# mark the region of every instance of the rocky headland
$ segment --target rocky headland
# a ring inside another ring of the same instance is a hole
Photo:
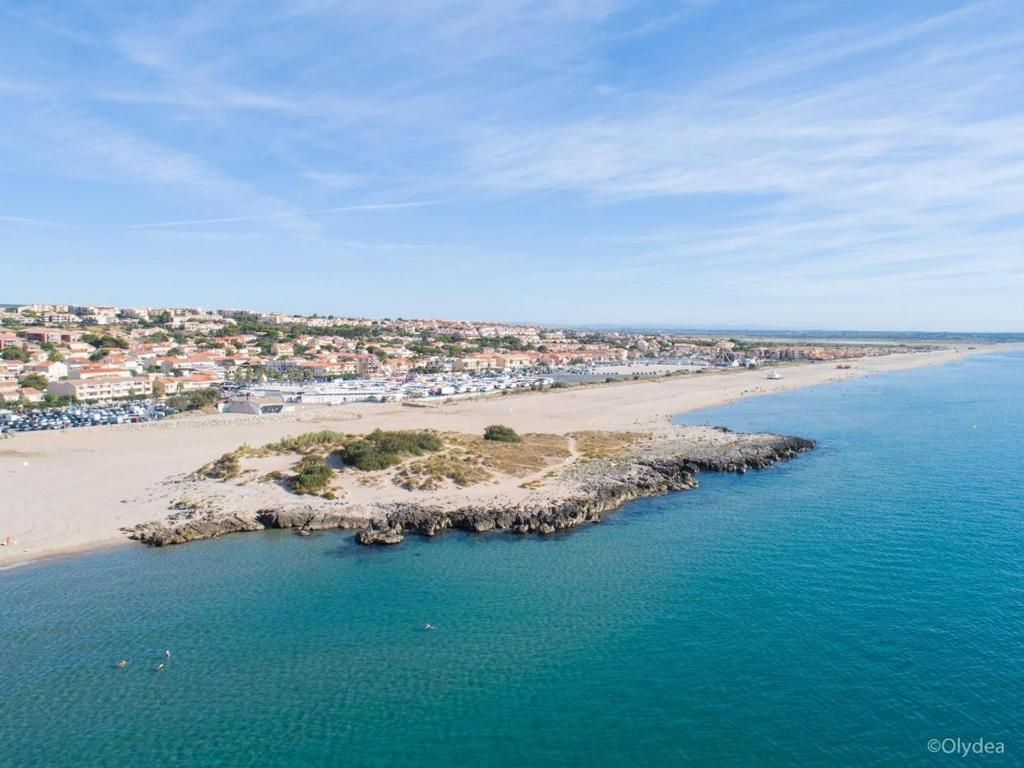
[[[343,498],[297,497],[298,502],[271,504],[249,511],[234,510],[230,500],[176,503],[167,518],[124,529],[130,538],[154,546],[178,544],[237,532],[289,528],[304,531],[332,529],[355,529],[357,542],[366,545],[395,545],[409,533],[431,537],[448,529],[480,533],[494,530],[545,535],[599,521],[602,517],[634,499],[696,488],[700,471],[743,473],[751,469],[763,469],[813,448],[813,440],[773,434],[750,434],[709,427],[674,427],[655,435],[649,435],[607,455],[579,455],[574,438],[568,438],[572,451],[539,478],[512,486],[494,481],[469,493],[453,488],[453,492],[397,491],[391,486],[373,485],[360,501]]]

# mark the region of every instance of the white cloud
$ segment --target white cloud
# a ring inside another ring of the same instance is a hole
[[[467,157],[466,178],[498,192],[521,195],[555,190],[574,193],[601,205],[639,199],[719,196],[732,208],[731,219],[743,222],[715,227],[697,221],[662,234],[662,249],[638,248],[630,258],[653,269],[684,263],[699,282],[703,273],[727,283],[731,264],[771,271],[772,278],[831,277],[835,291],[868,280],[955,280],[982,271],[1020,282],[1024,220],[1024,112],[1016,95],[1024,67],[1019,51],[1024,40],[1018,26],[1006,23],[1002,33],[973,38],[964,23],[990,19],[993,4],[983,4],[900,28],[833,35],[812,45],[804,40],[776,46],[772,54],[784,63],[773,69],[756,56],[734,74],[666,90],[624,110],[572,121],[492,127],[480,132]],[[856,57],[868,50],[880,57],[867,65]],[[857,277],[849,272],[872,270]]]

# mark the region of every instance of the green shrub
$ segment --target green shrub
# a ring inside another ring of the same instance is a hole
[[[263,453],[305,453],[319,449],[331,448],[343,442],[346,438],[346,434],[329,430],[323,430],[285,437],[278,441],[264,445],[262,449]]]
[[[363,438],[351,442],[340,451],[341,459],[347,464],[363,471],[372,471],[384,469],[399,463],[405,458],[439,450],[443,447],[443,442],[435,433],[424,431],[383,431],[378,429]]]
[[[312,456],[304,456],[295,467],[297,474],[292,483],[292,488],[296,493],[305,494],[315,494],[324,491],[328,486],[334,472],[324,459]]]
[[[484,432],[484,439],[492,441],[515,443],[521,442],[521,438],[512,428],[505,425],[492,425],[487,427]]]

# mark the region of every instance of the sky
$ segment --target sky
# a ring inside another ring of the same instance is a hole
[[[1024,327],[1024,4],[1020,0],[963,2],[665,0],[272,0],[193,3],[102,0],[0,2],[0,301],[232,307],[369,317],[425,317],[544,322],[902,330],[1023,331]]]

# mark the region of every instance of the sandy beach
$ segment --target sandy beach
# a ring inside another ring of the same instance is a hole
[[[324,429],[355,433],[384,429],[430,428],[446,432],[477,434],[488,424],[505,423],[520,431],[562,435],[579,430],[626,431],[656,433],[673,429],[668,420],[674,415],[750,397],[895,370],[948,363],[968,354],[980,354],[1009,346],[980,345],[973,349],[961,346],[941,351],[852,360],[848,370],[829,363],[797,364],[781,368],[782,380],[767,380],[765,370],[723,370],[666,379],[629,382],[538,393],[431,404],[420,407],[363,403],[345,406],[300,408],[294,413],[262,417],[214,414],[190,415],[155,423],[20,434],[0,443],[0,539],[10,535],[13,545],[0,548],[0,567],[127,542],[121,529],[167,515],[168,505],[180,492],[168,478],[180,478],[243,443],[259,445],[290,435]],[[239,503],[266,504],[266,488],[251,486],[236,490]]]

